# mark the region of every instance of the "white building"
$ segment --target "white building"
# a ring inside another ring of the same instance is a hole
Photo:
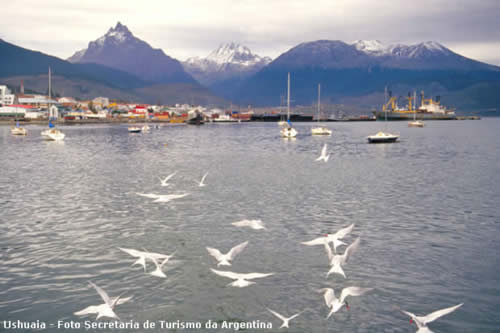
[[[14,104],[15,96],[14,94],[11,94],[11,92],[6,85],[0,85],[0,105],[10,105]]]
[[[101,109],[107,108],[108,107],[110,103],[109,102],[109,98],[105,97],[97,97],[92,100],[92,101],[95,106],[100,106]]]

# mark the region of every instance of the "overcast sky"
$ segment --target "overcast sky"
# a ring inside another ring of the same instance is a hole
[[[165,53],[180,60],[193,56],[206,56],[221,43],[233,41],[247,46],[257,54],[274,58],[299,43],[321,39],[340,40],[351,42],[358,39],[377,39],[385,44],[398,43],[410,44],[431,40],[440,42],[454,51],[468,57],[500,66],[500,4],[500,0],[426,0],[412,1],[404,0],[275,0],[92,0],[16,0],[2,2],[2,18],[0,22],[0,38],[20,46],[64,58],[71,56],[75,51],[86,48],[89,41],[97,39],[118,21],[127,26],[134,35],[144,40],[154,47],[163,49]]]

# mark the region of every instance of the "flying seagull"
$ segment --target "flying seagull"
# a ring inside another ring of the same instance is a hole
[[[230,251],[225,254],[222,254],[218,249],[207,247],[206,248],[210,255],[214,257],[218,262],[217,266],[231,266],[231,261],[240,253],[241,253],[248,243],[248,241],[246,241],[242,243],[233,247]]]
[[[256,282],[248,281],[253,279],[262,278],[273,275],[275,273],[245,273],[247,274],[240,273],[236,273],[228,271],[220,271],[213,269],[211,269],[212,272],[220,276],[236,280],[227,285],[229,286],[242,288],[254,284]]]
[[[415,314],[405,311],[401,311],[410,317],[410,323],[415,322],[418,328],[417,333],[433,333],[427,326],[427,324],[432,322],[441,317],[450,313],[454,311],[463,305],[463,303],[447,308],[435,311],[425,316],[416,316]]]
[[[324,162],[327,162],[330,156],[330,154],[327,155],[327,144],[324,144],[324,145],[321,151],[321,155],[315,160],[318,161],[324,160]]]
[[[268,308],[266,308],[267,310],[278,318],[282,320],[283,322],[281,326],[278,328],[289,328],[289,321],[295,318],[304,312],[305,311],[302,311],[293,315],[293,316],[287,318],[284,316]]]

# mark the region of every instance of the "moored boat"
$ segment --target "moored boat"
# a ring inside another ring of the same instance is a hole
[[[331,135],[332,131],[326,127],[324,126],[318,126],[311,129],[311,134],[314,135]],[[318,113],[317,120],[319,124],[320,118],[320,108],[321,110],[320,103],[320,95],[321,87],[319,83],[318,86]]]
[[[399,135],[395,134],[388,133],[381,131],[380,130],[377,134],[373,135],[367,137],[369,143],[388,143],[397,141],[399,139]]]

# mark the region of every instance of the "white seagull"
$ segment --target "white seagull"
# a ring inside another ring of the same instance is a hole
[[[121,320],[113,311],[116,305],[122,304],[130,300],[132,297],[125,298],[121,299],[121,296],[116,297],[111,299],[108,295],[104,290],[93,283],[89,281],[89,284],[94,287],[105,303],[100,305],[94,306],[90,306],[80,311],[73,313],[76,315],[82,315],[93,314],[97,313],[96,321],[97,320],[102,317],[107,317],[116,319]]]
[[[321,155],[315,160],[318,161],[324,160],[324,162],[327,162],[330,156],[330,154],[327,155],[327,144],[324,144],[324,145],[321,151]]]
[[[454,311],[463,305],[463,303],[447,308],[435,311],[425,316],[416,316],[415,314],[405,311],[401,311],[410,317],[410,323],[415,322],[418,328],[417,333],[433,333],[427,326],[427,324],[432,322],[441,317]]]
[[[177,171],[167,176],[166,178],[162,179],[159,177],[158,177],[161,183],[161,186],[169,186],[168,180],[172,178],[177,172]]]
[[[245,220],[234,222],[231,224],[237,227],[250,227],[250,228],[255,230],[266,229],[262,221],[263,220],[249,220],[245,219]]]
[[[104,304],[96,305],[92,305],[82,310],[73,313],[75,314],[73,315],[82,316],[90,314],[97,314],[105,312],[108,306],[105,302]],[[120,298],[120,299],[116,301],[116,305],[120,305],[125,303],[129,301],[133,297],[128,297],[126,298]],[[111,298],[111,303],[115,302],[116,298]]]
[[[340,255],[338,254],[334,255],[329,245],[330,244],[325,244],[325,248],[327,252],[331,267],[327,274],[327,277],[333,273],[339,274],[346,278],[346,276],[342,266],[347,263],[351,255],[357,251],[359,247],[360,239],[359,236],[355,241],[346,248],[344,254]]]
[[[293,315],[293,316],[287,318],[280,314],[268,308],[266,308],[268,311],[283,321],[283,324],[278,328],[289,328],[289,321],[295,318],[304,312],[305,311],[302,311]]]
[[[139,258],[131,265],[133,266],[138,264],[143,266],[145,272],[146,270],[146,259],[151,259],[149,260],[153,261],[153,259],[160,260],[169,259],[176,253],[174,252],[171,256],[167,255],[158,253],[150,252],[145,249],[145,251],[141,251],[133,249],[123,248],[118,247],[118,249],[134,257]]]
[[[199,183],[199,187],[203,187],[207,185],[205,184],[204,181],[208,174],[208,172],[206,172],[203,176],[200,182]]]
[[[319,245],[324,245],[326,241],[326,243],[332,242],[333,244],[333,249],[336,254],[337,248],[338,246],[342,245],[346,245],[346,243],[340,240],[342,239],[352,231],[355,225],[356,224],[350,224],[352,225],[346,227],[339,230],[336,233],[332,234],[326,234],[322,237],[319,237],[310,241],[304,242],[301,243],[304,245],[310,246]]]
[[[236,273],[228,271],[220,271],[213,269],[211,269],[212,272],[220,276],[236,280],[227,285],[229,286],[242,288],[249,286],[256,283],[248,280],[262,278],[273,275],[275,273]]]
[[[354,287],[353,286],[344,288],[341,292],[340,299],[336,298],[333,288],[324,288],[319,291],[324,293],[324,299],[326,304],[331,310],[328,315],[326,319],[327,319],[334,313],[338,311],[345,305],[349,311],[349,306],[346,300],[347,296],[360,296],[374,289],[372,288],[368,288]]]
[[[163,260],[161,264],[159,264],[156,258],[152,257],[151,258],[156,267],[156,269],[148,274],[157,277],[165,278],[167,277],[165,273],[162,271],[162,267],[167,263],[170,258],[167,258]]]
[[[153,199],[155,199],[154,202],[160,202],[165,203],[170,201],[173,200],[185,197],[185,196],[189,195],[189,193],[181,194],[176,194],[162,195],[150,193],[145,193],[147,194],[141,193],[136,193],[137,195]]]
[[[214,257],[218,262],[217,267],[222,266],[231,266],[231,261],[248,245],[248,241],[246,241],[242,243],[233,247],[230,251],[225,254],[222,254],[218,249],[207,247],[206,248],[210,255]]]
[[[146,253],[142,251],[136,250],[135,249],[121,248],[119,247],[118,249],[134,257],[139,258],[131,265],[133,266],[138,264],[143,266],[145,272],[146,270]]]

